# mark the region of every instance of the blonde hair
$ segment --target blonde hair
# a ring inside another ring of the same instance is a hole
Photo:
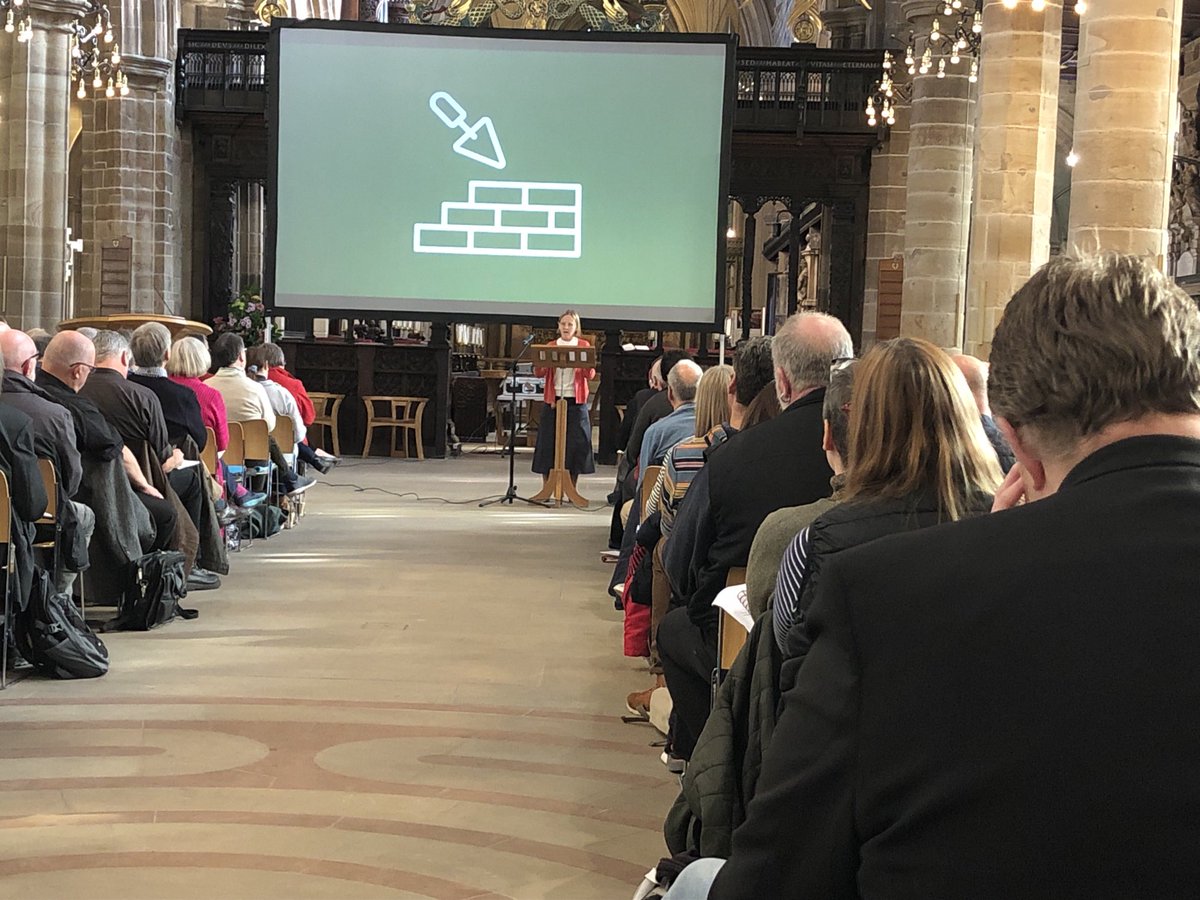
[[[710,368],[704,372],[698,384],[695,401],[695,436],[704,437],[715,427],[730,420],[729,388],[734,372],[733,366],[719,365]]]
[[[855,369],[851,399],[848,471],[843,496],[846,500],[871,497],[899,498],[923,491],[934,492],[942,518],[956,521],[967,514],[972,497],[995,492],[1002,480],[999,464],[983,430],[981,419],[961,372],[944,351],[922,339],[900,338],[877,344],[866,353]]]
[[[580,338],[582,330],[581,320],[577,312],[572,309],[567,309],[559,316],[556,324],[561,321],[562,318],[569,316],[574,320],[575,326],[575,336]]]
[[[176,340],[172,346],[166,367],[169,374],[185,377],[198,378],[207,372],[211,365],[211,357],[206,342],[194,336],[187,336]]]

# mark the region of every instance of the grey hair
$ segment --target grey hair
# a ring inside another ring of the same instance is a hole
[[[129,350],[129,342],[120,332],[109,330],[101,330],[92,339],[95,348],[96,362],[100,363],[113,358],[124,352]]]
[[[834,360],[854,357],[853,341],[844,326],[837,318],[821,313],[806,312],[790,317],[778,331],[771,346],[773,363],[786,374],[795,390],[828,386],[830,378],[830,368]]]
[[[701,367],[690,359],[684,359],[672,366],[668,374],[668,385],[675,398],[682,403],[694,402],[699,382],[703,374]]]
[[[159,322],[146,322],[134,331],[129,343],[136,365],[143,368],[161,367],[171,345],[171,335],[169,330]]]
[[[194,336],[189,336],[179,339],[174,343],[167,367],[170,374],[196,378],[200,377],[208,371],[211,365],[211,358],[207,343],[201,339]]]

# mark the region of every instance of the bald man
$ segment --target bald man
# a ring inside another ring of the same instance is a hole
[[[73,417],[65,407],[50,398],[44,390],[34,384],[37,368],[38,352],[31,337],[21,331],[10,329],[0,333],[0,352],[3,356],[4,370],[0,402],[20,410],[32,418],[35,453],[38,457],[48,459],[54,463],[63,496],[67,498],[73,497],[78,489],[82,471]]]
[[[987,390],[989,367],[987,363],[973,356],[961,354],[951,357],[964,376],[969,390],[979,411],[985,432],[996,454],[1003,471],[1006,475],[1016,462],[1011,448],[992,417]]]

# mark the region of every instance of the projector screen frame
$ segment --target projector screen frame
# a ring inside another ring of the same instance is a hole
[[[499,313],[414,311],[404,308],[400,299],[395,308],[377,309],[291,307],[275,305],[278,214],[279,118],[279,82],[281,33],[284,29],[437,35],[495,40],[538,40],[562,42],[723,45],[726,50],[722,112],[716,226],[714,291],[710,319],[671,321],[631,317],[620,320],[589,315],[585,305],[578,309],[589,331],[618,330],[721,331],[725,320],[727,236],[738,35],[715,34],[562,31],[435,26],[313,19],[308,20],[274,19],[268,33],[267,106],[268,151],[264,243],[264,292],[270,315],[306,322],[306,332],[311,334],[313,319],[411,320],[438,323],[472,322],[547,325],[557,322],[557,316]]]

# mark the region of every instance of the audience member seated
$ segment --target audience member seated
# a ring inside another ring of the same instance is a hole
[[[608,498],[614,508],[610,531],[610,549],[620,549],[624,530],[620,512],[625,503],[632,500],[636,492],[636,468],[640,458],[642,440],[646,430],[650,425],[669,414],[672,410],[665,388],[670,369],[680,361],[691,357],[683,350],[666,350],[659,361],[663,389],[649,397],[641,406],[630,430],[630,438],[623,448],[624,452],[618,464],[614,489]],[[625,578],[623,570],[619,577]]]
[[[32,339],[23,332],[11,329],[0,334],[0,348],[4,361],[3,388],[0,392],[0,402],[23,412],[31,419],[36,457],[50,460],[54,465],[59,484],[59,507],[55,512],[63,529],[62,552],[56,553],[55,587],[57,592],[69,594],[78,571],[68,565],[70,557],[86,565],[88,544],[94,531],[95,517],[90,508],[74,499],[80,488],[82,466],[72,414],[34,383],[39,355]]]
[[[1015,463],[1015,458],[1009,445],[996,424],[991,411],[987,392],[988,364],[972,356],[959,354],[952,359],[964,375],[968,387],[981,417],[986,435],[996,454],[1003,473],[1007,475]]]
[[[229,437],[226,411],[223,397],[217,390],[200,379],[207,373],[211,364],[211,359],[207,343],[195,336],[187,336],[176,340],[166,361],[166,367],[170,380],[192,391],[199,405],[202,423],[215,432],[217,452],[222,453],[227,449]]]
[[[1200,785],[1190,775],[1200,714],[1200,670],[1195,663],[1197,574],[1200,528],[1200,314],[1193,299],[1145,260],[1112,255],[1097,259],[1057,258],[1039,270],[1009,303],[992,339],[989,391],[997,422],[1018,461],[997,494],[994,514],[889,537],[835,555],[825,567],[806,623],[812,646],[783,707],[746,820],[735,832],[730,860],[688,867],[669,898],[854,897],[1120,898],[1192,896],[1200,876],[1192,809],[1200,804]]]
[[[150,550],[165,549],[174,533],[176,516],[173,505],[163,502],[163,495],[147,482],[131,452],[94,404],[77,394],[94,368],[95,349],[91,340],[74,330],[55,334],[43,355],[35,384],[53,400],[66,408],[72,414],[83,473],[76,498],[95,513],[95,530],[89,546],[89,590],[97,600],[115,601],[128,588],[128,567]],[[162,521],[162,531],[150,511],[152,505]]]
[[[809,504],[777,510],[766,517],[755,535],[748,559],[746,576],[747,606],[756,620],[769,608],[784,552],[799,533],[820,515],[839,503],[848,458],[849,422],[853,381],[858,362],[852,359],[837,362],[831,367],[830,382],[825,394],[822,413],[824,428],[822,447],[833,474],[831,481],[831,496],[819,499]]]
[[[223,399],[228,421],[237,423],[258,419],[266,420],[269,430],[273,430],[276,422],[276,415],[265,389],[246,375],[246,347],[241,337],[231,332],[221,333],[210,347],[212,365],[216,367],[216,372],[205,380],[206,384],[219,392]]]
[[[201,535],[210,530],[202,518],[205,511],[203,483],[198,466],[185,466],[183,452],[171,446],[161,406],[156,395],[148,388],[130,382],[126,376],[131,358],[128,341],[115,331],[100,331],[95,338],[96,368],[79,391],[85,398],[92,401],[120,435],[127,449],[147,452],[150,458],[138,461],[137,467],[148,482],[155,481],[155,474],[149,467],[160,466],[165,480],[158,490],[164,496],[161,500],[141,491],[138,496],[150,511],[161,534],[167,524],[165,507],[174,507],[173,494],[186,514],[185,520],[175,516],[174,528],[165,546],[185,552],[187,563],[189,589],[208,589],[219,585],[219,577],[213,572],[195,565]]]
[[[731,437],[715,450],[704,470],[708,476],[708,507],[701,515],[693,557],[696,582],[691,594],[679,598],[684,606],[666,614],[658,630],[658,646],[673,703],[670,755],[687,760],[709,712],[711,673],[716,664],[716,616],[711,604],[719,590],[725,586],[729,568],[746,566],[753,537],[765,517],[775,509],[809,503],[829,494],[832,472],[821,449],[823,399],[833,360],[853,356],[853,345],[846,329],[837,319],[823,314],[807,313],[794,316],[779,329],[772,344],[776,389],[784,410],[777,418]]]
[[[34,447],[34,430],[29,416],[9,404],[0,404],[0,468],[7,478],[13,517],[11,532],[12,542],[11,551],[15,555],[16,585],[14,592],[14,608],[22,610],[26,607],[32,586],[33,570],[32,544],[34,539],[34,521],[44,514],[48,501],[37,465]],[[6,623],[0,622],[4,627],[3,640],[13,643]]]
[[[135,329],[130,340],[130,350],[135,368],[128,375],[128,382],[148,388],[158,399],[166,426],[168,439],[176,447],[183,448],[185,439],[190,437],[198,451],[204,450],[207,442],[207,434],[196,393],[170,380],[166,368],[171,350],[171,336],[169,330],[159,322],[148,322]]]
[[[639,460],[637,485],[640,493],[647,469],[660,464],[667,453],[676,444],[695,435],[695,397],[703,372],[700,366],[691,360],[683,360],[673,366],[668,377],[667,397],[673,411],[647,428],[644,436]]]
[[[296,442],[293,447],[287,448],[286,452],[294,454],[297,463],[302,462],[324,473],[332,469],[335,462],[334,457],[326,457],[328,462],[321,461],[306,442],[306,428],[301,411],[292,393],[279,384],[267,378],[266,374],[270,368],[269,359],[272,355],[268,347],[274,348],[282,360],[282,351],[273,344],[254,347],[247,351],[248,373],[252,373],[255,381],[265,389],[275,412],[279,417],[286,416],[292,420]],[[287,468],[286,463],[281,454],[277,462]],[[301,468],[296,464],[295,472]]]
[[[28,335],[33,342],[39,356],[44,353],[52,336],[49,332],[41,328],[32,328],[28,330]]]
[[[303,383],[286,370],[283,349],[272,343],[263,343],[261,347],[269,381],[281,386],[292,395],[299,410],[303,427],[296,434],[306,434],[306,429],[315,421],[315,408]],[[298,452],[300,459],[306,466],[311,465],[324,475],[340,462],[339,458],[318,448],[312,448],[306,437],[298,444]]]
[[[823,513],[797,535],[782,557],[773,603],[774,637],[786,661],[781,683],[786,690],[809,647],[804,618],[825,565],[840,552],[884,536],[986,513],[1003,477],[962,376],[946,353],[922,339],[899,338],[874,345],[856,369],[851,401],[849,458],[853,461],[836,507]]]
[[[724,423],[730,418],[730,400],[733,371],[732,366],[718,365],[705,371],[696,390],[693,434],[679,442],[669,450],[647,503],[645,521],[639,526],[638,543],[644,552],[635,551],[623,597],[625,609],[625,651],[627,656],[645,656],[649,651],[649,672],[655,676],[655,686],[628,695],[626,706],[632,713],[647,715],[653,690],[665,685],[656,648],[656,632],[658,624],[669,608],[670,592],[659,561],[661,545],[666,539],[664,489],[668,467],[675,463],[678,473],[683,473],[677,496],[682,497],[691,476],[703,463],[703,453],[712,434],[726,434]],[[678,372],[684,365],[679,363],[671,371]],[[643,610],[650,606],[649,616]],[[656,422],[656,427],[669,420]]]
[[[655,360],[650,369],[647,378],[648,386],[638,391],[626,406],[617,435],[617,446],[623,450],[627,445],[639,412],[648,399],[663,390],[665,386],[661,373],[661,358]]]

